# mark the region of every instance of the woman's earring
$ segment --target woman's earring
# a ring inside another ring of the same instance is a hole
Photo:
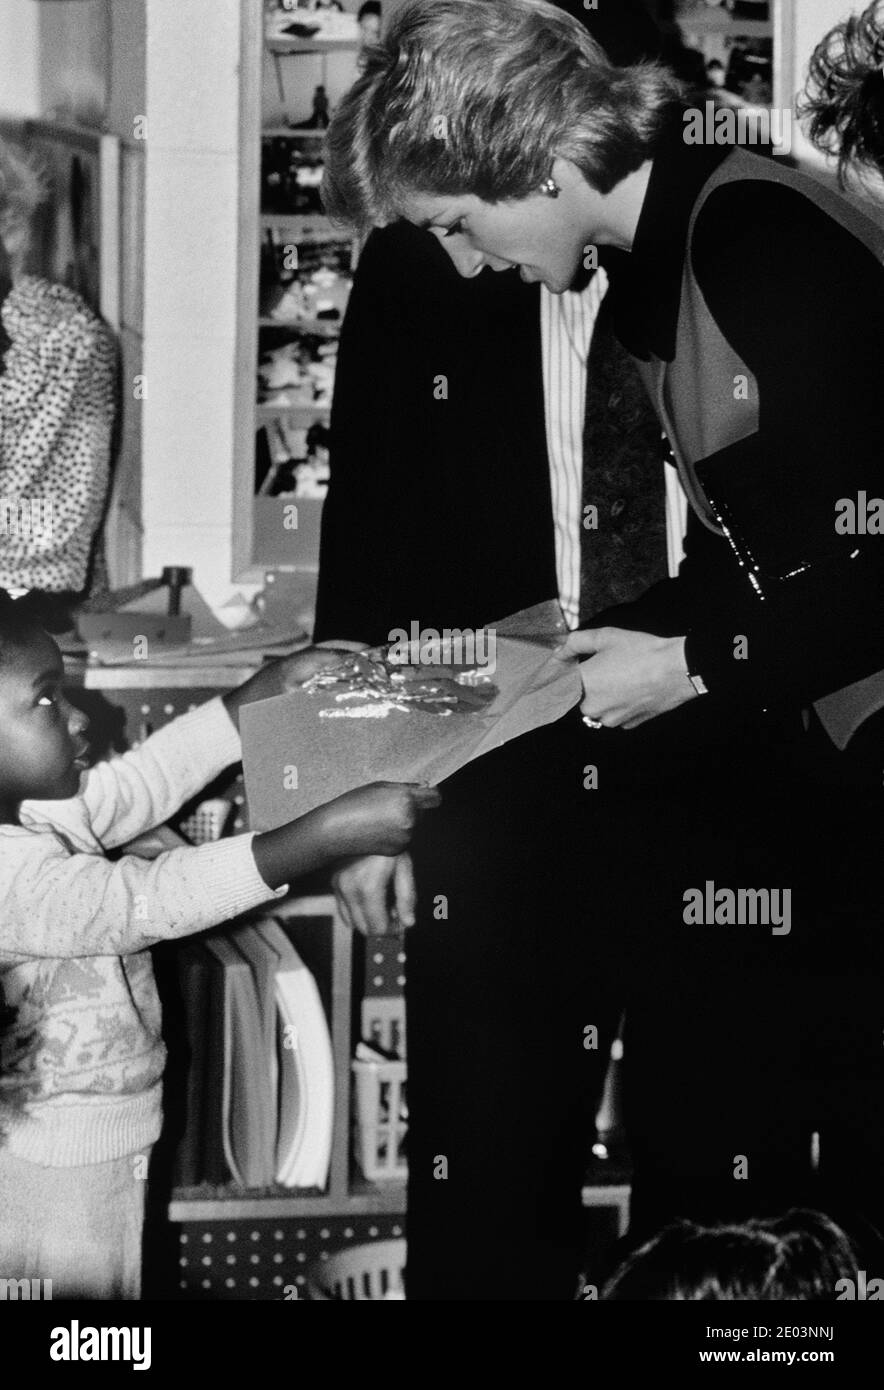
[[[560,187],[552,177],[548,177],[541,185],[541,192],[552,198],[558,198],[560,191]]]

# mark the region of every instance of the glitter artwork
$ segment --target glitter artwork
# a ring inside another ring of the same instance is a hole
[[[495,683],[479,667],[404,665],[389,661],[386,648],[375,648],[348,656],[335,666],[318,671],[305,682],[302,688],[306,693],[325,697],[333,702],[319,710],[319,717],[384,719],[393,714],[416,712],[444,717],[482,711],[498,693]]]

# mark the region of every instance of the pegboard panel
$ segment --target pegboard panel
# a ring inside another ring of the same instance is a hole
[[[302,1298],[306,1291],[306,1269],[314,1260],[348,1246],[404,1236],[403,1217],[379,1215],[368,1217],[341,1216],[292,1220],[254,1220],[230,1222],[187,1223],[180,1228],[178,1251],[178,1297],[184,1299],[238,1301],[270,1301],[291,1299],[293,1287]]]
[[[405,983],[406,958],[404,933],[381,936],[368,936],[365,941],[365,997],[402,995]]]
[[[135,745],[177,716],[195,708],[223,692],[216,686],[176,688],[159,686],[154,688],[106,688],[96,689],[75,687],[73,693],[79,705],[87,698],[97,701],[101,700],[124,713],[125,736],[130,746]]]

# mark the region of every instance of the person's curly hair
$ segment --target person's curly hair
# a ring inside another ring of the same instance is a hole
[[[850,169],[872,170],[884,175],[884,0],[874,0],[862,14],[849,17],[826,34],[812,54],[804,99],[799,106],[799,115],[806,121],[809,138],[821,151],[837,156],[839,179],[843,187]]]

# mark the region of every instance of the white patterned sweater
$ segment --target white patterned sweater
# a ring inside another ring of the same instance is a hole
[[[242,756],[239,735],[219,698],[165,725],[136,749],[84,772],[78,795],[66,801],[23,802],[18,825],[0,825],[0,1148],[36,1163],[61,1167],[103,1162],[139,1152],[157,1139],[161,1118],[161,1078],[166,1058],[149,946],[209,928],[287,891],[270,889],[256,870],[250,834],[166,852],[150,862],[128,854],[110,862],[105,852],[162,823],[203,786]]]
[[[2,320],[9,342],[0,374],[0,583],[3,587],[78,592],[84,588],[93,538],[100,524],[108,485],[110,450],[115,409],[116,351],[111,332],[76,293],[63,286],[27,275],[16,282],[2,306]]]

